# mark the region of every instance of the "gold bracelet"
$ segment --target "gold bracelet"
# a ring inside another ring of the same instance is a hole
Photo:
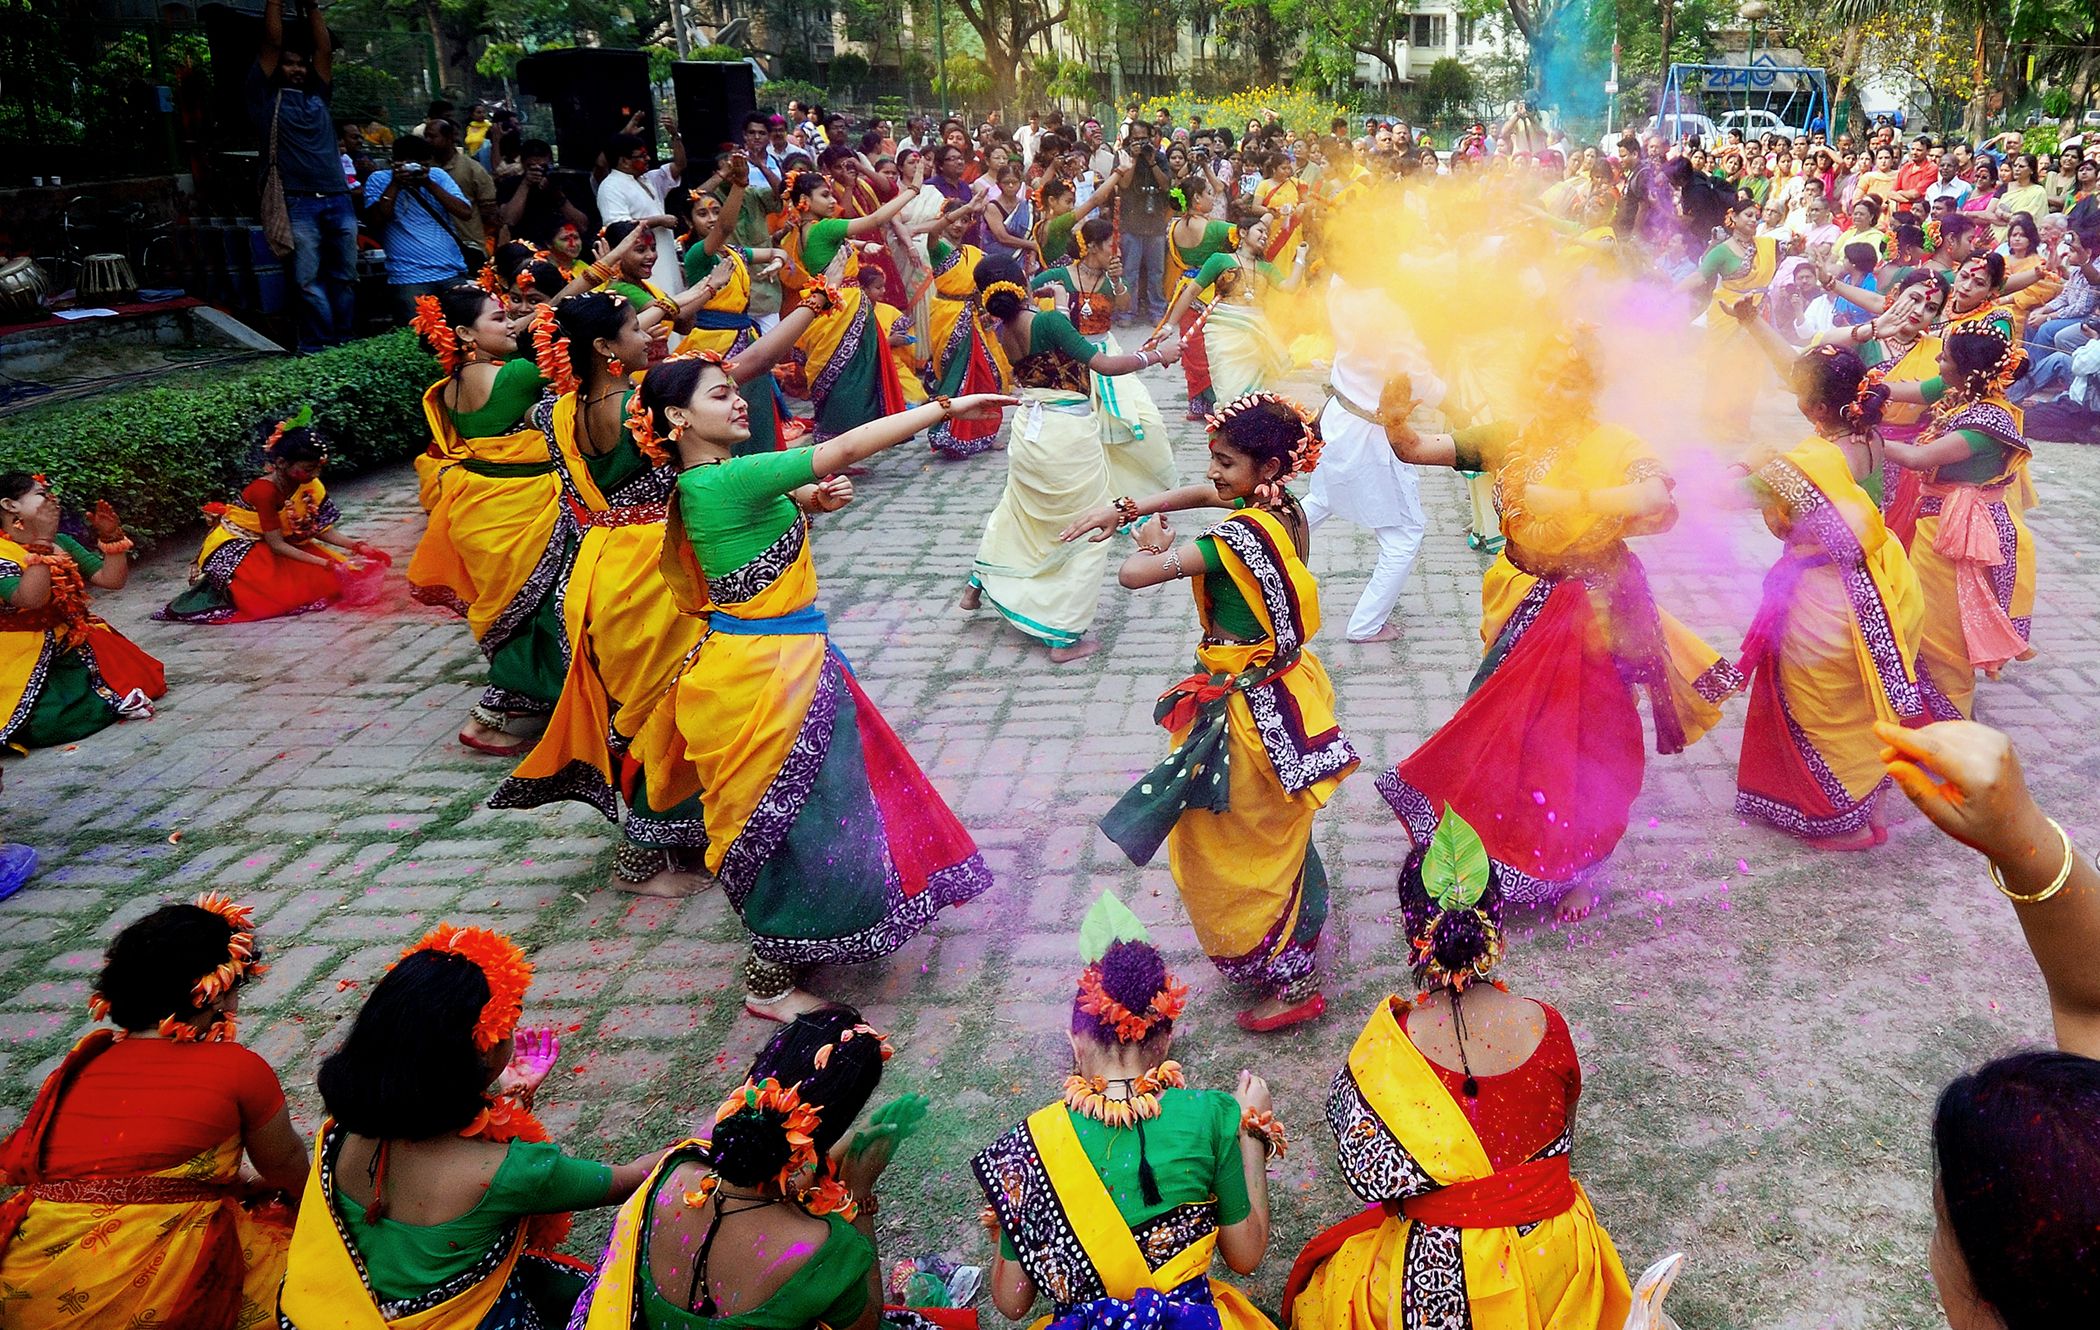
[[[2066,832],[2054,819],[2045,816],[2045,820],[2058,836],[2064,852],[2064,862],[2054,879],[2048,886],[2038,892],[2028,895],[2017,894],[2008,888],[1996,863],[1987,861],[1987,868],[1992,882],[2008,900],[2021,905],[2032,905],[2045,902],[2060,892],[2067,883],[2075,864],[2076,852]]]

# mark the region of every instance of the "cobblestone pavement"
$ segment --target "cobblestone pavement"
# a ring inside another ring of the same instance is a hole
[[[479,657],[461,624],[409,602],[397,578],[377,607],[213,629],[152,623],[145,616],[179,587],[186,551],[166,551],[101,610],[168,663],[172,689],[157,718],[8,763],[3,833],[42,849],[44,874],[0,911],[0,1119],[10,1126],[69,1041],[87,1027],[82,1001],[112,930],[175,894],[225,887],[256,903],[273,970],[244,1000],[244,1037],[279,1069],[305,1128],[318,1123],[313,1069],[386,961],[440,917],[505,928],[531,947],[539,967],[530,1014],[566,1030],[562,1067],[543,1098],[551,1128],[575,1149],[629,1155],[677,1138],[735,1082],[767,1028],[739,1014],[739,928],[717,892],[672,904],[609,892],[610,829],[581,806],[515,814],[481,807],[503,768],[452,741],[480,682]],[[1463,492],[1449,473],[1423,476],[1430,536],[1401,604],[1402,642],[1359,647],[1340,633],[1374,553],[1368,534],[1331,523],[1315,551],[1328,628],[1319,641],[1365,766],[1321,817],[1317,833],[1336,897],[1324,948],[1331,1015],[1288,1036],[1258,1041],[1232,1026],[1233,999],[1198,953],[1164,867],[1133,870],[1093,823],[1165,743],[1148,715],[1155,693],[1187,670],[1195,623],[1185,591],[1105,592],[1098,657],[1056,669],[986,612],[962,617],[953,601],[1004,474],[1000,455],[947,463],[910,444],[878,460],[850,511],[822,522],[816,544],[826,610],[862,681],[982,844],[999,884],[879,968],[817,976],[817,989],[858,1002],[895,1037],[892,1088],[930,1091],[938,1107],[885,1183],[882,1240],[888,1257],[942,1249],[985,1260],[967,1156],[1060,1085],[1077,921],[1099,888],[1118,889],[1153,926],[1195,994],[1176,1050],[1198,1085],[1229,1086],[1241,1066],[1269,1075],[1296,1140],[1276,1179],[1276,1241],[1251,1290],[1271,1305],[1300,1242],[1356,1207],[1337,1177],[1320,1115],[1327,1081],[1379,997],[1405,985],[1391,886],[1404,838],[1370,780],[1451,714],[1476,663],[1479,558],[1463,545]],[[1925,1270],[1931,1192],[1926,1127],[1936,1087],[1962,1066],[2047,1035],[2042,991],[2010,917],[1975,860],[1913,819],[1874,855],[1819,857],[1730,813],[1742,703],[1720,730],[1683,757],[1655,760],[1612,875],[1610,909],[1576,928],[1520,923],[1506,974],[1568,1015],[1587,1072],[1575,1161],[1629,1266],[1681,1248],[1692,1256],[1672,1303],[1687,1327],[1937,1325]],[[2100,584],[2093,523],[2100,454],[2040,445],[2038,659],[1983,692],[1985,717],[2018,736],[2041,794],[2076,834],[2092,831]],[[1725,651],[1737,645],[1776,547],[1751,514],[1697,514],[1643,549],[1662,602]],[[340,487],[349,528],[407,557],[421,527],[406,466]],[[1147,377],[1177,432],[1184,474],[1200,470],[1200,434],[1180,421],[1179,374]],[[1790,440],[1800,422],[1769,404],[1759,429]],[[580,1228],[579,1249],[603,1234],[604,1215]]]

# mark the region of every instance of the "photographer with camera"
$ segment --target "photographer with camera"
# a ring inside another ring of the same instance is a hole
[[[552,177],[554,162],[553,148],[542,139],[526,140],[521,147],[522,174],[499,183],[498,219],[507,239],[522,239],[541,249],[550,246],[558,229],[566,222],[582,230],[589,229],[589,217],[569,199]]]
[[[1118,191],[1123,259],[1129,285],[1134,295],[1132,310],[1125,317],[1150,326],[1164,315],[1166,236],[1171,214],[1169,192],[1173,183],[1160,154],[1151,125],[1140,119],[1128,122],[1120,156],[1125,178]]]
[[[405,322],[415,315],[417,297],[469,279],[455,219],[469,219],[475,210],[460,188],[444,170],[430,165],[430,147],[424,138],[409,133],[395,140],[392,167],[373,172],[365,181],[365,222],[385,248],[389,289]]]

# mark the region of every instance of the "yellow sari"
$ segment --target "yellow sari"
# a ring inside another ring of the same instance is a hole
[[[659,570],[674,467],[647,467],[610,495],[601,490],[576,442],[579,395],[573,392],[559,397],[550,410],[556,468],[569,495],[570,515],[583,531],[559,592],[569,666],[546,731],[490,800],[491,808],[535,807],[560,799],[578,799],[617,821],[622,787],[620,760],[701,639],[701,620],[681,613]],[[644,845],[700,847],[706,835],[695,808],[657,815],[644,798],[630,797],[629,839]],[[622,448],[635,447],[623,434]]]
[[[1919,668],[1964,717],[1973,716],[1975,673],[1980,668],[1993,677],[2009,661],[2033,658],[2029,637],[2035,599],[2036,551],[2019,499],[2032,457],[2022,431],[2022,409],[1998,397],[1970,405],[1941,419],[1925,438],[1962,430],[1981,432],[2001,448],[1994,473],[1982,480],[1942,479],[1949,467],[1939,467],[1923,478],[1921,506],[1910,557],[1926,604],[1923,638],[1918,654]]]
[[[1909,561],[1837,445],[1812,435],[1754,472],[1770,528],[1786,542],[1786,552],[1766,578],[1763,604],[1746,640],[1742,664],[1752,681],[1738,780],[1736,811],[1803,838],[1850,835],[1867,826],[1889,781],[1872,726],[1877,720],[1914,725],[1953,717],[1952,709],[1932,707],[1917,675],[1916,656],[1923,628],[1924,602]]]
[[[797,341],[814,409],[814,440],[819,442],[903,408],[902,389],[876,326],[872,306],[858,284],[861,260],[844,218],[833,218],[790,229],[781,241],[793,264],[786,283],[796,293],[815,275],[822,275],[842,246],[847,253],[838,290],[839,304],[818,316]]]
[[[875,305],[875,329],[882,337],[897,373],[906,406],[922,405],[928,398],[920,373],[922,366],[916,342],[898,346],[888,344],[888,335],[901,324],[910,332],[912,322],[899,307],[878,301]]]
[[[1572,1126],[1531,1160],[1506,1170],[1496,1170],[1465,1112],[1404,1032],[1389,1001],[1380,1005],[1358,1038],[1327,1103],[1342,1173],[1359,1197],[1376,1208],[1317,1239],[1293,1272],[1284,1310],[1292,1330],[1402,1330],[1403,1326],[1467,1326],[1474,1330],[1619,1330],[1630,1308],[1631,1289],[1617,1253],[1583,1189],[1567,1170]]]
[[[441,1302],[389,1315],[376,1303],[333,1205],[334,1179],[327,1163],[332,1120],[320,1132],[292,1238],[278,1309],[281,1319],[294,1330],[477,1330],[502,1296],[526,1246],[526,1223],[515,1224],[503,1244],[489,1253],[488,1269],[480,1278]]]
[[[1225,1330],[1274,1330],[1272,1325],[1236,1287],[1208,1275],[1218,1242],[1217,1201],[1176,1207],[1132,1232],[1082,1146],[1062,1101],[1037,1111],[971,1162],[980,1184],[1031,1280],[1054,1303],[1054,1314],[1037,1319],[1031,1330],[1042,1330],[1053,1320],[1086,1303],[1089,1324],[1104,1324],[1115,1316],[1115,1309],[1099,1306],[1104,1299],[1128,1305],[1148,1291],[1170,1302],[1210,1302]]]
[[[1198,672],[1163,693],[1154,716],[1173,735],[1173,749],[1102,819],[1102,829],[1139,866],[1148,863],[1162,842],[1199,943],[1231,982],[1291,997],[1314,981],[1314,947],[1327,915],[1327,878],[1311,836],[1314,816],[1360,761],[1339,727],[1331,681],[1309,644],[1319,629],[1318,586],[1279,518],[1263,509],[1241,509],[1209,531],[1223,571],[1194,576],[1190,584],[1206,635],[1197,650]],[[1234,642],[1215,627],[1213,577],[1228,580],[1260,625],[1262,636],[1253,642]]]
[[[290,1237],[289,1214],[280,1207],[251,1212],[238,1203],[243,1144],[237,1136],[175,1166],[132,1177],[52,1179],[43,1177],[43,1134],[76,1072],[114,1042],[106,1029],[83,1038],[51,1076],[25,1124],[24,1156],[11,1161],[4,1182],[22,1188],[0,1206],[0,1307],[10,1328],[212,1325],[261,1326],[274,1312]]]
[[[929,305],[930,340],[927,352],[932,369],[934,392],[952,397],[977,392],[1008,392],[1013,381],[1012,369],[1002,343],[985,328],[973,274],[984,253],[971,245],[956,245],[933,265],[933,298]],[[928,432],[931,446],[951,456],[965,457],[991,449],[998,432],[998,422],[944,421]]]
[[[1598,423],[1539,420],[1480,465],[1492,471],[1505,546],[1482,578],[1483,663],[1457,713],[1413,754],[1379,777],[1378,788],[1418,844],[1426,844],[1447,804],[1479,831],[1510,898],[1529,905],[1555,902],[1612,852],[1622,835],[1642,778],[1644,738],[1633,687],[1648,693],[1659,753],[1679,753],[1718,722],[1720,701],[1742,689],[1742,675],[1655,603],[1639,560],[1626,546],[1626,538],[1669,528],[1676,512],[1641,521],[1589,511],[1539,516],[1524,501],[1530,484],[1588,493],[1669,477],[1651,453],[1627,430]]]
[[[1769,288],[1778,267],[1777,239],[1762,235],[1754,240],[1751,258],[1733,274],[1720,277],[1712,291],[1706,313],[1707,353],[1706,416],[1717,437],[1747,438],[1749,421],[1759,387],[1765,382],[1765,358],[1741,323],[1727,310],[1739,301],[1761,295]]]
[[[422,404],[434,442],[416,462],[420,497],[430,520],[406,570],[413,597],[421,602],[449,607],[465,617],[478,642],[488,637],[525,593],[551,586],[556,570],[548,558],[560,507],[560,482],[551,463],[546,434],[529,420],[509,434],[476,438],[460,437],[441,395],[450,380],[441,380],[426,390]]]

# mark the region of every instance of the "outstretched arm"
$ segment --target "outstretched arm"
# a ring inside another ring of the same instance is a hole
[[[924,161],[915,162],[905,188],[901,188],[895,196],[867,214],[848,220],[848,235],[861,235],[878,230],[901,212],[916,195],[923,179]]]
[[[1210,483],[1202,483],[1182,487],[1138,499],[1127,499],[1121,504],[1094,510],[1068,525],[1060,534],[1060,541],[1069,542],[1085,537],[1097,543],[1107,539],[1126,522],[1168,512],[1208,507],[1229,507],[1229,501],[1220,496]]]
[[[936,401],[859,426],[814,447],[812,469],[819,479],[836,474],[947,419],[993,414],[1020,403],[1018,398],[1001,394],[974,394],[958,398],[945,405]]]
[[[815,312],[811,306],[802,304],[782,315],[773,327],[730,361],[727,367],[733,379],[740,385],[767,373],[792,350],[799,337],[815,319]]]

